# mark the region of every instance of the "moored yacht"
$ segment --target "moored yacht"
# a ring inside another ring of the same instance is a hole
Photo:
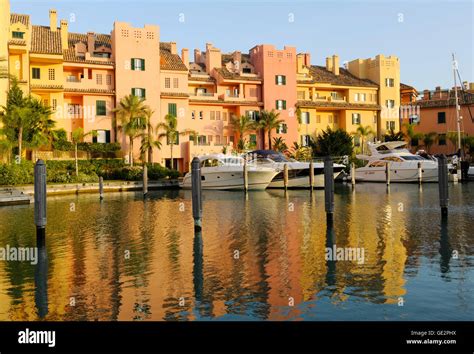
[[[244,190],[244,160],[242,157],[218,154],[207,155],[199,156],[201,167],[201,183],[202,189],[225,190]],[[255,164],[247,163],[248,190],[265,190],[272,180],[279,172],[275,167],[271,167],[259,166]],[[191,189],[191,172],[188,172],[180,185],[182,188]]]
[[[385,170],[388,163],[390,167],[390,178],[391,182],[418,182],[418,164],[421,164],[423,182],[438,182],[438,162],[431,159],[426,159],[421,156],[410,153],[406,148],[406,142],[400,141],[391,141],[393,142],[373,143],[368,143],[368,145],[371,155],[357,155],[357,158],[368,161],[365,167],[356,168],[355,176],[357,181],[372,182],[382,182],[386,181],[386,175]]]
[[[309,162],[302,162],[287,158],[286,156],[279,152],[271,150],[256,150],[243,155],[250,163],[253,163],[259,166],[273,166],[280,171],[273,179],[267,188],[284,188],[284,165],[288,164],[288,188],[309,188],[310,186],[309,178],[310,164]],[[324,163],[318,162],[314,162],[314,182],[313,187],[318,188],[324,188]],[[341,173],[345,166],[341,164],[333,163],[334,177],[335,178]]]

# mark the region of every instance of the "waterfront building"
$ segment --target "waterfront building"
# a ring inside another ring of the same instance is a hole
[[[113,112],[123,97],[130,94],[143,97],[153,113],[150,118],[152,126],[165,122],[165,115],[171,114],[177,117],[179,135],[172,147],[167,139],[161,139],[162,146],[152,154],[153,161],[170,167],[172,148],[174,166],[181,171],[187,171],[193,156],[209,153],[231,152],[238,137],[231,124],[233,118],[245,115],[257,121],[261,110],[276,111],[283,123],[272,132],[272,138],[281,137],[289,148],[296,142],[306,146],[310,138],[328,127],[344,129],[353,134],[359,125],[368,126],[380,137],[387,129],[399,130],[400,123],[392,116],[400,101],[399,61],[397,57],[380,55],[370,59],[357,59],[340,68],[338,55],[327,58],[325,66],[311,65],[309,53],[297,54],[296,47],[286,46],[280,49],[268,44],[256,45],[246,53],[238,50],[225,54],[211,43],[206,43],[204,50],[194,49],[191,59],[189,49],[183,48],[179,55],[176,42],[160,42],[160,31],[158,26],[133,27],[126,22],[115,22],[111,34],[71,32],[67,20],[59,20],[56,10],[49,11],[49,25],[33,25],[29,15],[11,14],[9,0],[0,0],[2,11],[0,18],[0,56],[8,59],[7,65],[10,74],[16,77],[23,91],[42,100],[52,108],[57,129],[64,129],[70,138],[74,130],[80,127],[86,132],[97,131],[96,136],[89,135],[84,139],[89,142],[108,143],[117,142],[121,144],[123,156],[127,156],[130,141],[123,131],[121,119]],[[262,131],[249,131],[244,137],[250,148],[268,148],[268,139]],[[7,79],[0,79],[0,104],[5,104],[9,84]],[[138,137],[133,151],[134,161],[140,157]],[[52,152],[41,156],[52,159]]]

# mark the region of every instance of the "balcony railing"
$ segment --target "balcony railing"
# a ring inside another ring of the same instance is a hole
[[[66,79],[67,82],[75,82],[77,83],[81,81],[78,77],[74,76],[67,76]]]

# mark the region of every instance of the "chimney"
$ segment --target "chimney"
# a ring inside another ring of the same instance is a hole
[[[428,90],[424,90],[423,93],[423,100],[430,100],[430,91]]]
[[[469,91],[473,91],[474,93],[474,83],[469,83]]]
[[[302,70],[304,65],[304,54],[300,53],[301,54],[297,54],[297,71],[299,74]]]
[[[200,63],[201,57],[201,51],[198,49],[194,49],[194,62],[196,63]]]
[[[50,9],[49,12],[50,25],[50,29],[52,32],[56,32],[57,30],[57,11],[54,9]]]
[[[170,42],[170,48],[171,54],[177,54],[177,51],[176,42]]]
[[[339,59],[338,55],[333,55],[332,58],[333,64],[332,71],[334,75],[338,76],[339,74]]]
[[[304,65],[309,67],[311,64],[310,57],[310,53],[305,53],[304,56],[304,63],[303,63]]]
[[[181,53],[181,58],[185,66],[189,69],[189,50],[186,48],[182,48]]]
[[[206,43],[206,52],[208,52],[212,47],[212,43]]]
[[[233,55],[232,56],[234,67],[236,73],[240,73],[242,70],[242,59],[241,52],[239,51],[234,51]],[[236,64],[237,63],[239,64]]]
[[[87,35],[87,41],[88,51],[90,55],[93,55],[95,48],[95,36],[94,32],[88,32]]]
[[[60,23],[61,39],[63,51],[65,49],[68,49],[68,25],[67,21],[63,19],[63,20],[60,21]]]
[[[326,69],[327,71],[331,71],[332,73],[332,61],[331,57],[327,57],[326,60]]]

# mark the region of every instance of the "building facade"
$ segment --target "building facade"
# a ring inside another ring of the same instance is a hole
[[[327,58],[325,66],[312,65],[309,53],[297,54],[296,48],[289,46],[279,49],[267,44],[256,45],[246,53],[238,51],[223,54],[220,49],[207,42],[203,50],[194,49],[191,59],[189,49],[183,48],[179,54],[176,42],[160,42],[159,26],[147,25],[139,28],[123,22],[115,22],[110,34],[70,32],[68,21],[59,20],[56,10],[50,10],[48,26],[32,25],[30,15],[10,14],[9,0],[0,0],[2,11],[0,18],[0,56],[8,59],[3,65],[7,66],[10,74],[16,77],[23,91],[42,100],[53,109],[57,129],[64,129],[69,135],[80,126],[85,132],[96,131],[96,136],[88,136],[85,140],[103,143],[120,142],[125,157],[129,148],[129,140],[121,128],[122,122],[114,111],[123,97],[132,94],[143,98],[152,111],[151,121],[152,127],[165,122],[165,115],[171,114],[177,117],[180,135],[173,146],[173,161],[180,171],[187,171],[193,156],[210,153],[231,152],[238,137],[232,126],[232,119],[245,115],[256,121],[261,110],[275,110],[283,122],[272,134],[272,138],[281,137],[290,148],[295,142],[305,146],[310,138],[328,127],[344,129],[350,133],[355,133],[358,125],[369,126],[377,137],[389,129],[400,130],[396,108],[400,103],[400,78],[398,57],[380,55],[370,59],[358,59],[341,68],[338,55]],[[171,144],[163,138],[161,150],[155,149],[152,161],[171,166]],[[267,136],[261,132],[250,131],[244,137],[251,149],[268,147]],[[0,79],[0,103],[4,105],[9,84],[8,79]],[[140,158],[138,137],[133,150],[134,159]]]

